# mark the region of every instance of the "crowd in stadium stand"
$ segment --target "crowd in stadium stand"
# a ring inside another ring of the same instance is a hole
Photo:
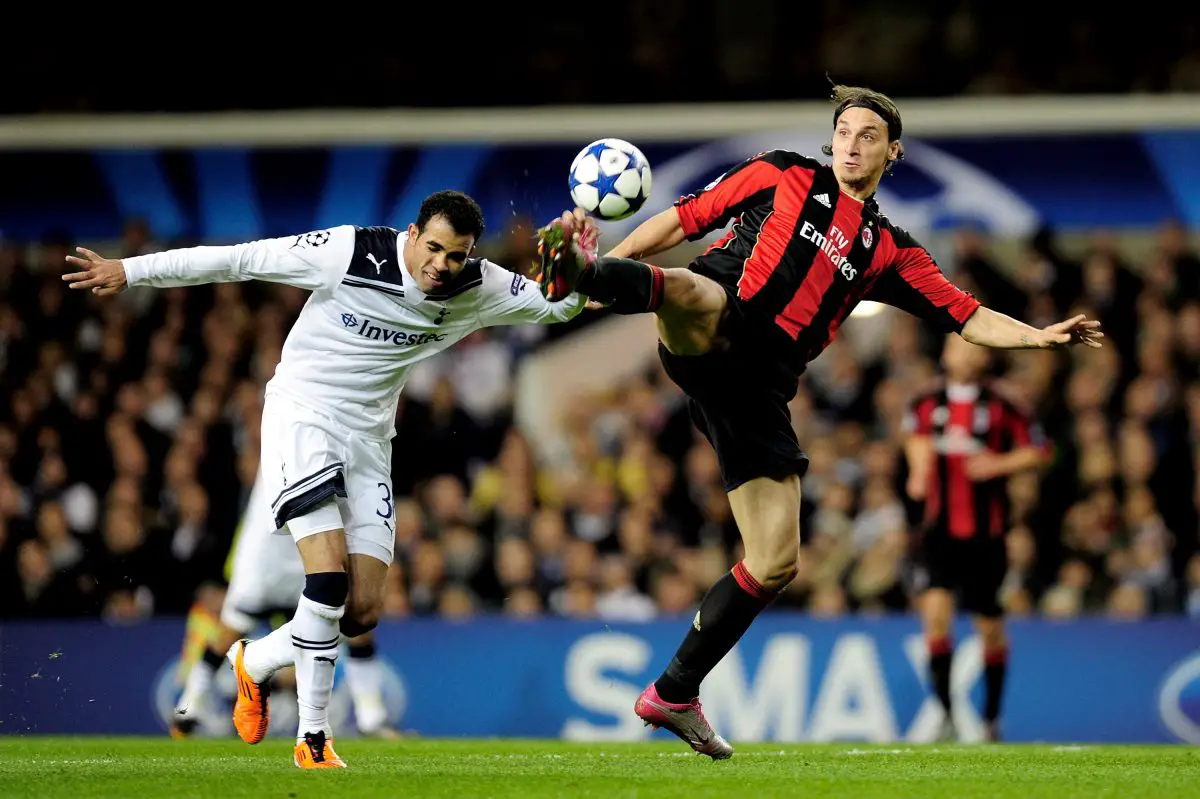
[[[18,617],[97,616],[128,623],[155,614],[185,614],[195,601],[219,602],[225,560],[257,463],[261,394],[306,292],[260,283],[126,292],[113,302],[66,290],[59,277],[68,242],[52,239],[29,247],[0,243],[0,553],[0,614]],[[547,328],[507,328],[483,331],[417,370],[402,400],[395,448],[396,554],[384,615],[554,614],[617,620],[689,612],[709,585],[738,558],[738,539],[710,446],[693,431],[679,393],[657,368],[608,391],[573,400],[557,452],[540,458],[511,420],[514,364]],[[1100,351],[1020,353],[1001,359],[997,376],[1032,404],[1055,446],[1055,460],[1045,473],[1011,480],[1013,514],[1003,604],[1014,615],[1141,617],[1158,613],[1200,614],[1200,558],[1196,545],[1200,499],[1200,265],[1181,227],[1167,223],[1150,261],[1131,265],[1099,234],[1083,260],[1066,259],[1045,234],[1028,241],[1018,264],[997,264],[980,234],[963,229],[947,271],[996,309],[1041,325],[1081,309],[1103,320],[1110,344]],[[804,483],[802,572],[775,606],[801,608],[817,616],[902,610],[914,599],[910,544],[919,512],[903,495],[905,468],[899,445],[908,398],[935,373],[939,340],[909,316],[895,311],[884,356],[867,363],[836,342],[804,379],[793,409],[795,426],[812,462]],[[122,254],[159,249],[145,228],[131,223]]]
[[[1200,24],[1187,14],[1163,17],[1146,13],[1080,14],[1073,4],[972,0],[797,2],[793,0],[628,0],[597,7],[561,5],[536,14],[514,14],[506,4],[476,7],[470,13],[472,31],[486,32],[487,44],[468,38],[456,43],[471,78],[437,87],[429,67],[447,59],[447,43],[436,36],[407,36],[403,47],[365,47],[358,35],[315,32],[298,19],[294,30],[263,31],[291,47],[320,48],[321,58],[281,57],[275,48],[240,48],[235,59],[178,60],[173,38],[144,38],[137,48],[115,48],[83,70],[65,69],[54,49],[14,40],[0,50],[0,67],[7,77],[0,113],[47,111],[190,111],[305,107],[468,106],[651,103],[820,99],[829,94],[826,73],[841,83],[865,84],[898,97],[1048,93],[1200,92]],[[405,30],[435,29],[445,24],[440,7],[409,9]],[[146,63],[156,63],[155,72],[171,91],[129,91],[130,76],[143,75]]]

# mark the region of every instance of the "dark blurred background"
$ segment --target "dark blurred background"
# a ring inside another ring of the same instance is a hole
[[[0,107],[4,113],[190,111],[343,107],[447,107],[787,100],[819,98],[827,93],[826,72],[840,82],[865,83],[903,98],[977,95],[1183,93],[1200,91],[1200,22],[1193,13],[1098,13],[1095,4],[968,0],[870,0],[854,3],[777,0],[619,0],[599,6],[541,2],[495,4],[448,15],[442,6],[363,9],[352,15],[293,13],[271,20],[248,11],[236,21],[190,17],[186,28],[161,27],[158,17],[132,18],[118,30],[92,29],[83,37],[10,39],[0,53],[6,83]]]

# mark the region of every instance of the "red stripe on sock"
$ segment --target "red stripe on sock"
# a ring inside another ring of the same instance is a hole
[[[651,271],[652,279],[651,296],[648,311],[653,312],[658,310],[662,305],[664,298],[665,277],[662,269],[653,265],[648,265]]]
[[[1008,651],[1006,646],[993,649],[985,649],[984,654],[984,659],[985,665],[1001,665],[1006,663],[1008,658]]]
[[[938,638],[931,638],[927,640],[930,656],[950,654],[953,650],[953,643],[949,637],[940,637]]]
[[[749,573],[742,561],[740,561],[732,568],[732,573],[736,582],[747,593],[764,602],[770,601],[774,596],[773,592],[766,589]]]

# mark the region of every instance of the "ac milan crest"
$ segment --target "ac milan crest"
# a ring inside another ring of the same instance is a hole
[[[864,227],[862,230],[862,240],[864,247],[869,249],[872,245],[873,241],[873,233],[871,227]]]

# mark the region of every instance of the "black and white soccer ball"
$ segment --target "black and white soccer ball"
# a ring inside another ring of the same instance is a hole
[[[650,196],[652,178],[650,165],[641,151],[629,142],[614,138],[605,138],[591,143],[578,153],[571,165],[569,179],[570,194],[575,204],[597,218],[609,221],[625,219],[637,212]]]

